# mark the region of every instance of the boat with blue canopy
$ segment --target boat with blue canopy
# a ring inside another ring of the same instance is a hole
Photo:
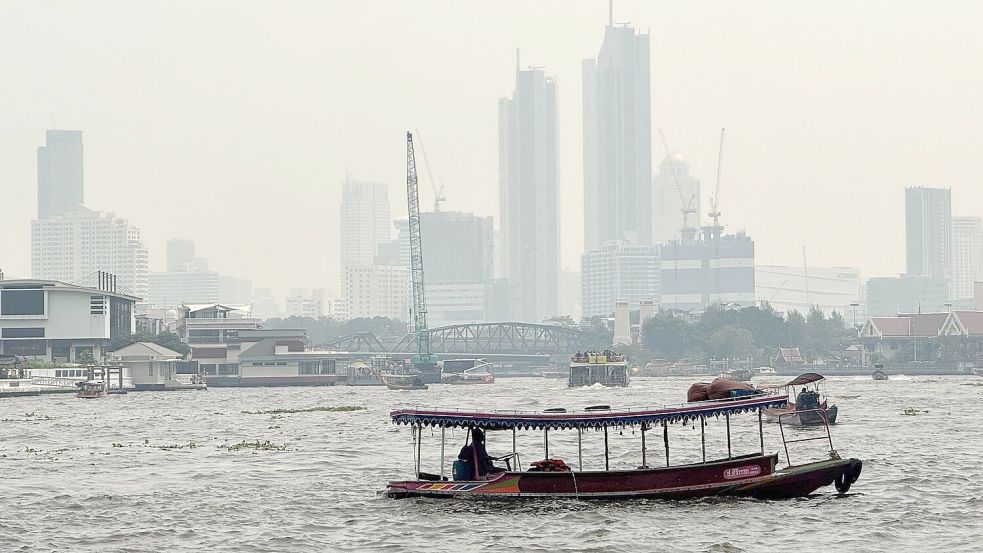
[[[518,498],[551,497],[613,499],[638,498],[674,499],[722,495],[774,499],[806,496],[831,483],[844,494],[861,474],[862,462],[858,459],[842,459],[833,448],[828,425],[824,436],[790,439],[782,432],[787,466],[778,470],[779,453],[765,453],[762,410],[787,406],[788,395],[760,394],[667,407],[615,409],[603,404],[576,410],[557,408],[540,411],[466,411],[439,409],[400,409],[390,412],[393,424],[410,426],[413,436],[414,479],[389,482],[385,494],[392,498],[424,497],[463,498]],[[703,461],[674,465],[670,462],[670,425],[699,424]],[[640,429],[640,465],[626,469],[612,469],[608,432],[627,428]],[[757,452],[738,454],[733,453],[730,417],[758,413],[759,447]],[[543,435],[543,458],[522,469],[516,436],[519,431],[541,431]],[[550,432],[577,432],[576,468],[550,455]],[[823,439],[829,446],[827,458],[802,464],[792,464],[788,444]],[[440,430],[440,465],[438,474],[421,471],[423,429]],[[708,460],[706,425],[721,418],[726,426],[727,457]],[[584,469],[583,442],[587,430],[603,434],[604,468]],[[487,453],[485,432],[511,431],[512,453],[494,458]],[[447,429],[465,429],[465,445],[450,465],[445,456]],[[647,434],[660,429],[665,458],[664,464],[648,455]]]

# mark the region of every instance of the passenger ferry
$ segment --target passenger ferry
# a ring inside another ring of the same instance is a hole
[[[594,352],[578,353],[571,358],[568,380],[568,387],[590,386],[597,384],[609,387],[619,386],[624,387],[628,386],[630,378],[630,372],[626,356],[607,350],[603,352]]]

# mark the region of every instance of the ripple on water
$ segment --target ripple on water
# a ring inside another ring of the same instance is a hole
[[[539,550],[612,552],[641,550],[729,552],[816,549],[851,551],[975,551],[983,536],[981,525],[969,523],[983,507],[983,474],[979,461],[983,432],[973,421],[982,389],[970,379],[913,377],[876,383],[869,379],[832,378],[828,389],[839,405],[843,423],[833,429],[834,442],[841,455],[865,459],[863,475],[847,496],[838,496],[829,488],[808,499],[777,502],[724,498],[677,501],[596,502],[575,500],[540,500],[518,503],[482,501],[389,500],[377,495],[389,478],[405,477],[411,464],[411,433],[388,423],[388,410],[408,405],[536,409],[604,404],[633,406],[679,402],[690,382],[685,379],[639,379],[626,389],[572,389],[536,379],[502,379],[489,387],[434,386],[423,394],[401,394],[378,388],[213,389],[206,393],[135,393],[90,403],[62,397],[0,399],[0,422],[5,438],[0,445],[5,490],[0,495],[2,551],[62,550],[80,552],[204,550],[216,552],[413,551],[433,553],[493,548],[499,552]],[[636,464],[638,433],[612,434],[613,460]],[[360,405],[365,411],[251,415],[241,411]],[[699,431],[675,426],[669,431],[679,453],[699,444]],[[439,432],[424,436],[424,459],[435,473],[439,465]],[[220,446],[256,440],[287,446],[285,451],[228,450]],[[551,452],[569,459],[576,456],[576,442],[551,433]],[[526,462],[540,454],[541,436],[530,433],[519,441]],[[602,462],[596,434],[584,438],[585,464]],[[766,425],[768,450],[781,450],[777,425]],[[463,441],[463,432],[448,432],[448,463]],[[756,432],[756,424],[735,419],[735,434]],[[490,435],[489,449],[511,449],[510,440]],[[710,451],[722,454],[721,434],[714,434]],[[927,412],[916,416],[899,416],[908,406]]]

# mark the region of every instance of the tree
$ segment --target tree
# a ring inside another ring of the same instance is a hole
[[[695,330],[693,326],[684,320],[669,313],[661,312],[643,323],[642,332],[642,339],[645,350],[654,354],[660,355],[669,360],[674,361],[686,356],[695,346]]]
[[[727,325],[715,331],[705,339],[706,351],[712,356],[719,359],[737,357],[745,357],[753,354],[753,337],[751,332],[745,328],[741,328],[735,325]]]

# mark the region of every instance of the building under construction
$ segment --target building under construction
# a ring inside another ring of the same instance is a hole
[[[661,307],[665,309],[680,309],[692,311],[704,311],[710,304],[717,303],[739,307],[753,306],[755,302],[755,280],[754,243],[750,237],[742,232],[734,235],[723,235],[708,228],[703,237],[666,242],[661,249]]]

